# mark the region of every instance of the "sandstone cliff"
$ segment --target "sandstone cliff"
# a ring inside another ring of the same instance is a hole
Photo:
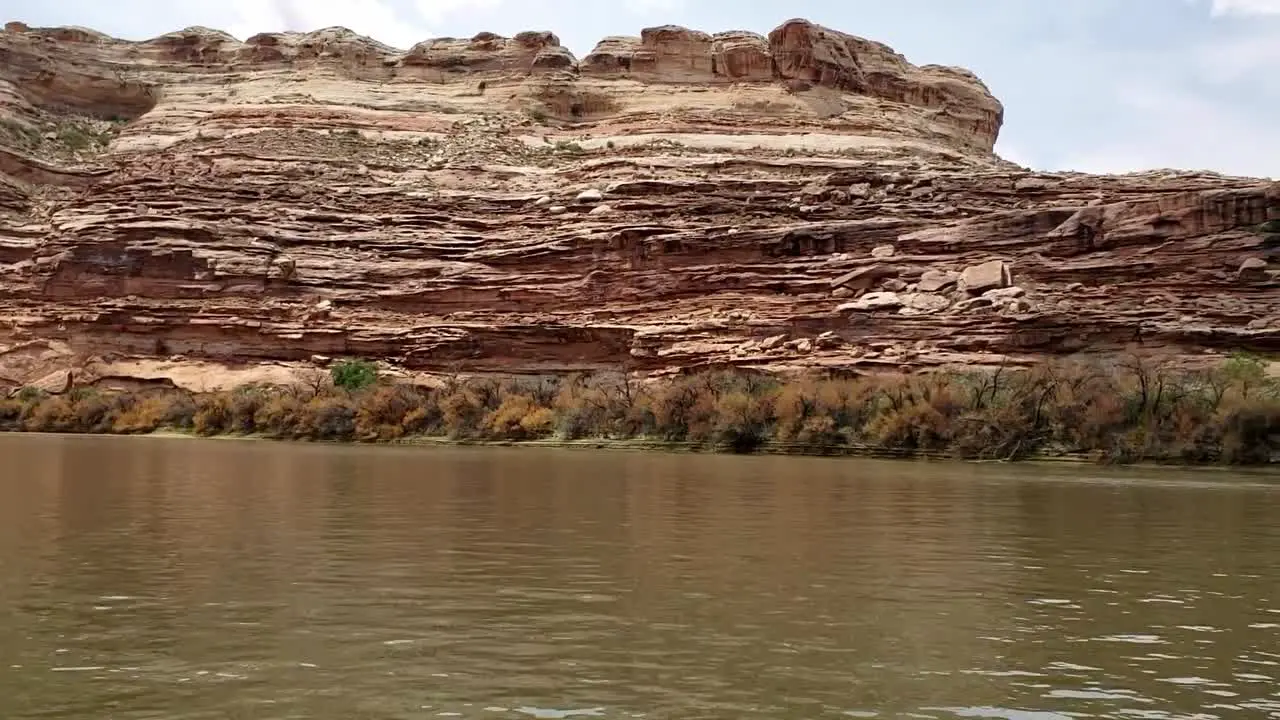
[[[745,32],[705,33],[669,26],[604,40],[579,61],[549,32],[425,41],[403,52],[342,29],[254,36],[243,42],[215,30],[192,28],[132,43],[78,28],[33,29],[11,22],[0,36],[0,384],[21,385],[75,370],[85,381],[163,380],[200,390],[253,379],[281,380],[332,355],[367,356],[409,373],[465,371],[540,372],[629,368],[651,372],[724,363],[773,369],[816,367],[867,370],[1028,360],[1054,353],[1115,352],[1137,343],[1189,360],[1232,350],[1280,351],[1280,184],[1208,173],[1157,172],[1113,177],[1028,172],[993,155],[1004,109],[975,75],[959,68],[914,65],[883,45],[794,19],[765,37]]]

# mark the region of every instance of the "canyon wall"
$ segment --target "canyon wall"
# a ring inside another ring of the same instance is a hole
[[[0,35],[0,390],[75,374],[78,383],[173,383],[196,390],[301,377],[336,357],[365,356],[408,378],[459,372],[546,373],[625,369],[653,373],[729,365],[780,371],[822,368],[850,372],[1018,363],[1077,353],[1111,355],[1142,347],[1185,363],[1210,362],[1233,350],[1280,352],[1280,183],[1171,170],[1113,177],[1027,171],[993,155],[1004,108],[966,69],[914,65],[881,44],[794,19],[765,36],[740,31],[709,34],[668,25],[602,41],[579,61],[549,31],[428,40],[402,51],[341,29],[235,37],[200,27],[132,43],[78,28],[35,29],[11,22]]]

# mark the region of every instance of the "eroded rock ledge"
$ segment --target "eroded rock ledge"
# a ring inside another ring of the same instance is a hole
[[[403,52],[340,27],[305,33],[261,33],[241,42],[222,31],[193,27],[141,42],[126,42],[81,28],[28,28],[18,23],[7,24],[1,57],[10,67],[6,72],[21,98],[37,106],[68,106],[96,114],[133,118],[150,110],[171,78],[164,73],[213,74],[283,70],[363,82],[444,84],[517,81],[533,77],[561,81],[550,94],[551,111],[574,121],[604,116],[614,109],[608,93],[594,94],[589,81],[575,94],[575,79],[608,79],[672,85],[781,84],[794,93],[824,89],[905,106],[911,111],[926,114],[951,143],[991,151],[1003,118],[1003,108],[977,77],[964,69],[935,66],[917,67],[886,46],[800,20],[790,20],[765,37],[739,31],[710,34],[674,26],[645,29],[639,37],[604,38],[580,63],[551,32],[523,32],[510,39],[487,32],[468,39],[441,38],[426,40]]]
[[[779,370],[819,367],[855,371],[1028,361],[1052,354],[1117,351],[1138,345],[1192,364],[1234,349],[1280,351],[1280,184],[1208,173],[1159,172],[1113,177],[1028,172],[992,155],[1003,112],[981,81],[963,69],[913,65],[882,45],[794,19],[768,35],[651,27],[635,38],[607,38],[579,62],[548,32],[431,40],[402,52],[342,29],[259,35],[242,42],[217,31],[195,28],[132,43],[77,28],[33,29],[11,23],[0,36],[0,383],[16,387],[73,370],[81,382],[169,382],[198,390],[253,380],[277,381],[338,354],[383,358],[406,373],[476,371],[531,373],[630,368],[654,373],[723,363]]]

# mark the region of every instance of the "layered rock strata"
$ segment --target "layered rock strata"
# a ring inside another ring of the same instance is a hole
[[[144,42],[125,42],[79,28],[33,29],[11,22],[0,35],[0,385],[87,383],[172,382],[198,391],[248,381],[283,381],[336,355],[375,358],[404,373],[494,372],[537,373],[627,369],[655,372],[728,364],[774,370],[821,368],[860,371],[1017,362],[1076,352],[1117,353],[1138,345],[1192,363],[1235,350],[1280,351],[1280,183],[1206,173],[1155,172],[1115,177],[1029,172],[993,155],[1004,109],[973,74],[957,68],[916,66],[883,45],[794,19],[765,36],[742,32],[708,34],[671,26],[647,29],[637,38],[606,38],[580,62],[549,32],[424,41],[403,52],[341,29],[257,35],[243,42],[217,31],[193,27]]]

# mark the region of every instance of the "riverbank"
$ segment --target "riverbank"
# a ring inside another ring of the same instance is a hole
[[[300,439],[238,434],[202,435],[176,428],[162,428],[150,433],[86,433],[31,431],[0,431],[0,435],[37,436],[52,438],[107,438],[166,441],[289,444],[339,448],[346,447],[380,447],[409,450],[454,449],[577,452],[590,453],[595,452],[650,455],[743,455],[727,449],[710,448],[704,445],[648,439],[569,439],[503,440],[461,439],[438,436],[414,436],[382,441],[332,440]],[[792,457],[887,461],[931,464],[942,463],[985,464],[1071,468],[1101,465],[1129,470],[1158,469],[1224,473],[1250,472],[1273,478],[1280,467],[1280,457],[1269,463],[1236,464],[1224,463],[1191,463],[1175,458],[1151,458],[1122,462],[1096,454],[1039,454],[1009,459],[960,458],[946,453],[919,451],[904,452],[871,447],[837,446],[818,448],[767,442],[747,454],[754,456]]]
[[[249,386],[226,392],[195,394],[168,388],[112,394],[84,387],[53,396],[29,388],[0,403],[0,431],[145,434],[166,431],[208,437],[230,436],[341,442],[511,444],[757,453],[1005,460],[1061,458],[1116,463],[1157,462],[1188,464],[1266,465],[1280,460],[1280,382],[1266,376],[1262,361],[1240,356],[1210,371],[1173,371],[1137,357],[1118,363],[1055,362],[1028,369],[922,375],[775,377],[744,372],[716,371],[645,382],[620,373],[559,378],[454,380],[433,388],[384,383],[370,365],[336,365],[330,381],[305,387]]]
[[[284,442],[302,442],[312,444],[351,445],[372,444],[399,447],[441,447],[510,448],[684,454],[735,454],[731,448],[717,447],[702,443],[671,441],[649,438],[594,438],[570,439],[559,437],[520,440],[465,438],[431,435],[421,435],[382,440],[320,440],[304,438],[287,438],[257,434],[200,435],[177,428],[162,428],[154,432],[126,437]],[[819,447],[766,441],[751,450],[749,454],[789,456],[862,458],[876,459],[949,460],[955,459],[944,453],[921,451],[907,451],[865,446],[831,446]],[[1096,459],[1080,456],[1051,456],[1021,457],[1019,461],[1087,463]],[[66,435],[70,433],[46,433],[27,431],[23,434]],[[92,437],[95,433],[72,433],[77,436]]]

